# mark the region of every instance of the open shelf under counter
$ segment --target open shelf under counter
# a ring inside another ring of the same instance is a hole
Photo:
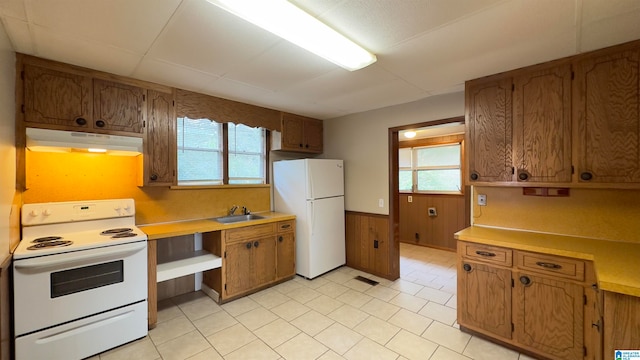
[[[157,267],[157,277],[156,281],[160,282],[196,273],[221,267],[222,259],[218,256],[212,254],[205,250],[199,250],[192,252],[188,258],[183,256],[158,264]]]

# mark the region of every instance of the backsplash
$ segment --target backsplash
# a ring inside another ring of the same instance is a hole
[[[119,198],[133,198],[136,202],[136,221],[138,225],[153,223],[213,217],[224,215],[232,205],[245,206],[253,212],[266,211],[270,210],[270,190],[269,186],[245,188],[193,189],[170,190],[166,187],[137,187],[138,171],[142,171],[138,157],[111,156],[99,154],[71,153],[48,153],[27,151],[26,164],[26,183],[27,189],[22,195],[23,203],[53,202],[81,200],[93,200]]]
[[[476,187],[472,196],[472,222],[476,225],[484,225],[594,238],[640,243],[640,190],[571,189],[569,197],[543,197],[522,195],[522,188],[486,187]],[[487,206],[477,206],[477,194],[487,194]]]

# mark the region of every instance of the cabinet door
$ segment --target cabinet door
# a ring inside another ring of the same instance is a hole
[[[512,181],[512,168],[512,78],[491,79],[467,82],[466,92],[467,156],[468,172],[471,183],[475,181],[500,182]]]
[[[640,48],[613,53],[607,51],[599,52],[575,64],[574,99],[574,114],[577,130],[577,167],[578,181],[583,182],[636,183],[640,182]]]
[[[224,287],[227,298],[251,289],[254,287],[255,281],[252,270],[253,256],[253,240],[250,239],[226,245],[226,253],[224,261],[226,276]]]
[[[566,281],[546,278],[526,273],[515,273],[515,280],[513,309],[515,321],[514,335],[517,342],[531,347],[552,358],[570,360],[583,358],[584,333],[583,329],[584,313],[584,290],[582,286]]]
[[[549,68],[526,73],[514,78],[513,106],[514,110],[513,128],[514,134],[514,161],[517,181],[540,182],[571,182],[572,175],[571,152],[571,71],[570,64]]]
[[[284,233],[277,236],[277,262],[276,266],[277,272],[277,278],[279,279],[295,275],[295,259],[296,255],[295,250],[295,235],[292,231],[288,233]]]
[[[263,238],[253,240],[253,255],[251,264],[253,268],[252,271],[252,275],[255,279],[254,286],[255,287],[264,285],[275,280],[276,276],[276,240],[274,236],[270,236]]]
[[[92,108],[91,89],[91,79],[86,76],[52,70],[29,64],[24,65],[24,101],[25,121],[29,123],[35,123],[51,125],[57,125],[69,128],[88,129],[90,125]]]
[[[321,120],[311,119],[306,119],[304,122],[304,134],[305,150],[316,153],[323,153],[323,123]]]
[[[174,103],[172,94],[165,93],[148,90],[147,125],[145,142],[144,165],[144,185],[156,185],[169,186],[175,184],[176,142],[176,121],[174,109]]]
[[[640,320],[638,316],[640,313],[640,298],[638,297],[618,293],[606,292],[604,294],[604,354],[603,359],[613,359],[615,350],[624,349],[631,349],[635,350],[640,349]]]
[[[304,126],[303,119],[298,116],[290,114],[282,114],[282,149],[285,150],[301,151],[304,150]]]
[[[146,112],[145,103],[146,90],[138,87],[99,79],[94,79],[94,119],[93,127],[96,129],[125,132],[136,134],[142,134],[144,117]]]
[[[511,339],[512,327],[511,299],[512,294],[511,281],[511,270],[463,260],[459,263],[458,276],[458,322],[462,325],[507,339]]]

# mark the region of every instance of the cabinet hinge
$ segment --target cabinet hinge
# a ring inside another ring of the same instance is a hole
[[[511,167],[511,173],[512,175],[515,174],[515,167]]]
[[[146,101],[146,94],[143,94],[143,102]]]
[[[512,92],[515,91],[515,84],[512,84]]]
[[[514,323],[511,323],[511,331],[514,332],[515,330],[514,331],[515,328]]]
[[[23,103],[21,106],[21,112],[24,113],[25,113],[25,106]]]
[[[571,167],[571,174],[575,174],[575,169],[573,165]]]
[[[143,121],[143,127],[142,125],[143,128],[146,127],[146,121]]]
[[[227,256],[226,250],[224,253],[224,258],[228,257]],[[225,284],[225,286],[226,286],[226,285]]]
[[[571,71],[571,80],[574,80],[575,76],[575,72],[573,71]]]
[[[584,305],[587,305],[587,296],[585,295],[583,295]]]
[[[24,80],[24,71],[22,71],[21,70],[20,75],[21,80]]]
[[[373,247],[377,249],[379,246],[378,240],[374,240],[373,245]]]
[[[586,346],[583,346],[583,354],[586,358],[587,354],[587,350]]]
[[[224,287],[225,291],[227,289],[227,285],[225,282]]]
[[[172,101],[172,106],[175,107],[175,100]]]
[[[515,287],[515,283],[513,277],[511,280],[511,284],[512,288]]]

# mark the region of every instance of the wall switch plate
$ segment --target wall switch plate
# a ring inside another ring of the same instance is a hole
[[[378,200],[378,206],[381,208],[385,207],[384,206],[384,198],[383,200],[382,198]]]
[[[477,197],[477,204],[480,206],[486,206],[487,204],[487,196],[483,194],[479,194]]]
[[[408,196],[408,198],[407,198],[409,203],[412,203],[413,199],[412,196]]]

